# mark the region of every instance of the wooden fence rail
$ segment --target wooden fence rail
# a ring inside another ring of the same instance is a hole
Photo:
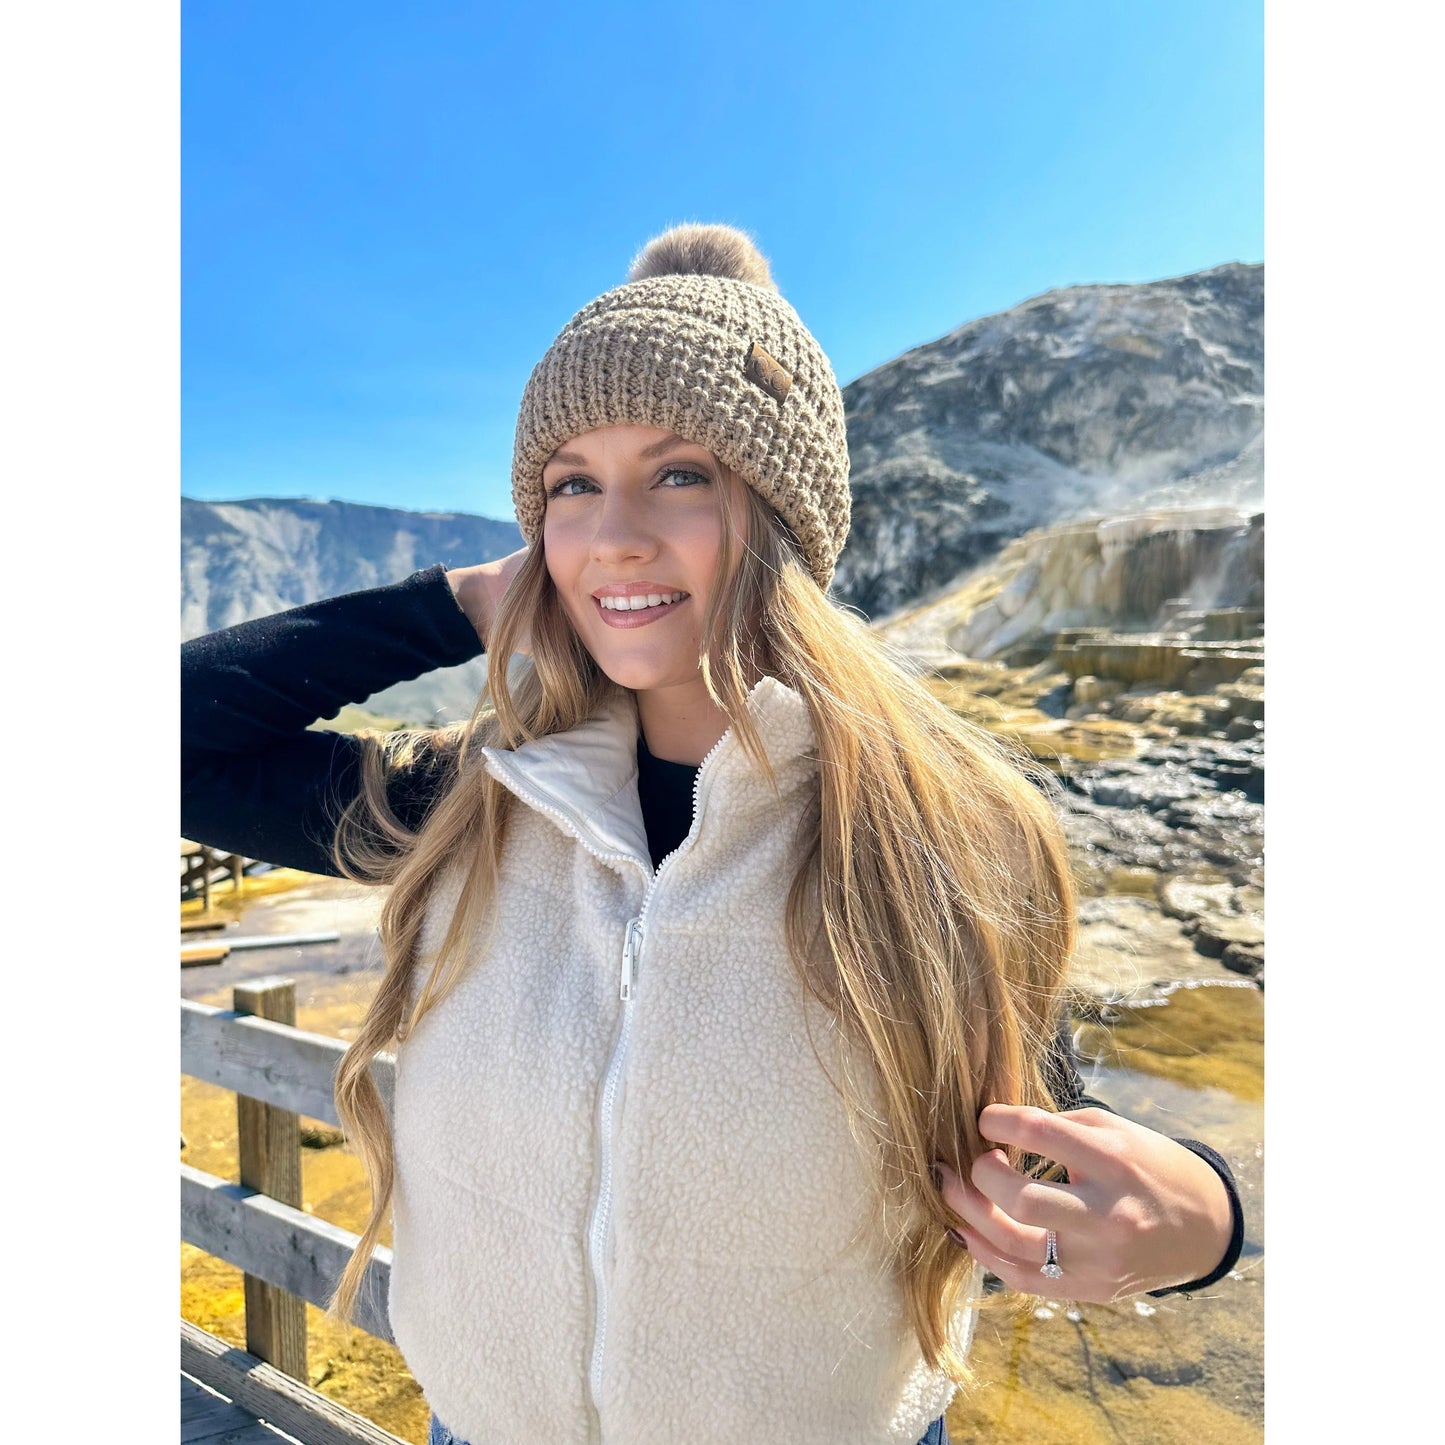
[[[187,1242],[268,1283],[324,1309],[359,1236],[264,1195],[182,1163],[181,1167],[182,1235]],[[392,1256],[390,1249],[375,1246],[358,1304],[357,1324],[372,1335],[393,1342],[385,1310]]]
[[[306,1353],[303,1301],[324,1309],[359,1236],[306,1213],[300,1206],[298,1115],[339,1125],[333,1094],[336,1070],[348,1046],[343,1041],[302,1030],[276,1019],[294,1019],[294,983],[273,978],[237,987],[232,1010],[181,1000],[182,1073],[237,1093],[242,1184],[181,1164],[181,1238],[242,1270],[245,1277],[247,1353],[232,1351],[238,1370],[244,1360],[265,1362],[265,1371],[251,1369],[245,1389],[252,1399],[231,1396],[249,1408],[263,1397],[268,1409],[255,1411],[279,1424],[288,1412],[308,1423],[307,1445],[336,1439],[345,1412],[327,1418],[328,1403],[305,1385]],[[390,1249],[374,1247],[355,1311],[355,1324],[369,1333],[393,1344],[386,1308],[392,1257]],[[183,1356],[199,1362],[207,1350],[214,1368],[224,1347],[183,1322]],[[371,1069],[388,1114],[394,1097],[395,1059],[378,1053]],[[389,1441],[394,1438],[372,1427],[348,1439]],[[213,1378],[203,1381],[229,1395]]]
[[[183,1318],[181,1322],[181,1371],[307,1445],[405,1445],[397,1437],[294,1380],[254,1356],[222,1342]],[[234,1432],[225,1434],[223,1440],[235,1438]],[[202,1437],[214,1442],[214,1433]]]
[[[181,1044],[183,1073],[268,1104],[339,1126],[334,1100],[334,1077],[347,1045],[340,1040],[241,1013],[181,999]],[[395,1059],[391,1054],[377,1054],[371,1071],[389,1114],[394,1096]]]

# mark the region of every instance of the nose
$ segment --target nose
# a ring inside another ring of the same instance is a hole
[[[614,487],[608,489],[595,513],[596,524],[591,541],[591,555],[595,561],[605,564],[631,563],[648,559],[655,555],[658,546],[656,531],[652,525],[646,498],[633,495],[632,488]]]

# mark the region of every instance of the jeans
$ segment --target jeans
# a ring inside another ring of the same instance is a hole
[[[434,1413],[430,1419],[428,1445],[467,1445],[467,1442],[461,1441],[446,1428]],[[940,1416],[928,1428],[918,1445],[950,1445],[944,1417]]]

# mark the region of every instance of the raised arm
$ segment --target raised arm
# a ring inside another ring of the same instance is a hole
[[[437,565],[395,584],[319,601],[194,639],[182,646],[182,834],[204,843],[287,866],[334,875],[331,844],[339,813],[358,791],[361,742],[344,734],[308,730],[310,724],[389,685],[477,657],[495,605],[524,553],[450,574]],[[438,779],[424,773],[396,780],[390,803],[405,822],[419,821],[434,792]]]

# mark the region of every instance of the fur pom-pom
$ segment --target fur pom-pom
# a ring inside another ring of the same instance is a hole
[[[711,275],[747,282],[776,291],[767,261],[747,234],[730,226],[689,223],[675,227],[650,240],[634,259],[627,278],[629,282],[665,275]]]

